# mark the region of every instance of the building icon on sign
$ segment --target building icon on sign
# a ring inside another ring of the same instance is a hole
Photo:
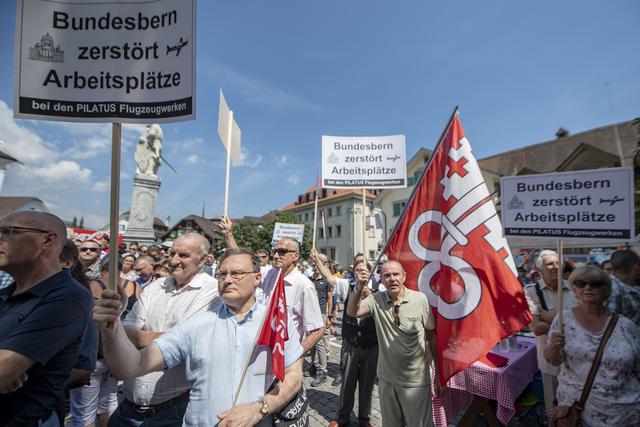
[[[524,202],[521,201],[517,196],[518,195],[514,195],[511,200],[507,203],[507,208],[511,210],[517,210],[524,209]]]
[[[327,164],[339,164],[340,162],[339,158],[338,157],[335,153],[332,152],[327,158]]]
[[[54,42],[52,36],[47,32],[34,46],[29,48],[29,59],[32,60],[44,62],[53,62],[60,63],[64,62],[64,51],[62,51],[59,45],[54,48]]]

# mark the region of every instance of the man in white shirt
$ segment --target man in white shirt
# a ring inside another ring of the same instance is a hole
[[[262,281],[261,290],[257,290],[257,298],[267,304],[272,291],[274,289],[278,273],[282,273],[284,277],[286,301],[289,315],[291,316],[301,338],[301,344],[305,353],[311,349],[322,336],[324,332],[324,323],[315,287],[312,282],[299,271],[296,267],[300,254],[300,245],[295,239],[285,237],[276,242],[273,252],[273,267]]]
[[[545,358],[543,353],[546,343],[547,333],[552,322],[558,311],[557,304],[557,296],[559,261],[558,254],[550,250],[542,250],[536,259],[536,267],[542,277],[538,281],[525,286],[525,295],[533,318],[529,326],[536,336],[538,366],[542,374],[544,396],[546,409],[548,414],[553,404],[558,383],[557,377],[559,373],[559,368],[548,363]],[[575,307],[579,303],[566,281],[563,281],[563,309]]]
[[[206,273],[200,273],[209,249],[209,243],[202,235],[190,233],[180,237],[175,240],[170,253],[169,265],[172,271],[171,276],[159,279],[145,287],[138,300],[123,322],[124,329],[131,342],[139,349],[147,347],[153,340],[196,313],[205,311],[219,303],[217,281]],[[165,371],[150,373],[139,377],[126,380],[124,386],[124,399],[109,421],[109,427],[126,426],[153,425],[155,420],[162,420],[164,426],[174,425],[181,426],[188,402],[190,384],[186,379],[184,364],[180,364]]]

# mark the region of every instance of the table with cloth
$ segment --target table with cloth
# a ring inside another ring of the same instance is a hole
[[[439,397],[433,394],[432,406],[435,426],[444,427],[462,411],[466,411],[459,425],[463,425],[467,422],[476,419],[482,411],[487,422],[491,425],[507,424],[515,413],[515,402],[518,397],[532,380],[537,370],[537,363],[535,338],[517,336],[518,347],[503,353],[499,353],[508,359],[507,365],[500,367],[494,367],[478,361],[451,378]],[[492,400],[497,402],[497,409],[495,415],[488,403]],[[432,370],[432,378],[436,378],[435,374]]]

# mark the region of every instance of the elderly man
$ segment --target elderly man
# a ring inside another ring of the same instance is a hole
[[[542,375],[545,408],[548,414],[553,404],[558,383],[557,377],[559,373],[559,368],[548,363],[544,356],[544,349],[546,345],[547,333],[554,318],[558,311],[557,306],[558,290],[559,258],[556,252],[549,250],[542,250],[535,261],[536,268],[542,278],[525,286],[525,294],[529,308],[532,314],[532,320],[529,326],[536,336],[538,366]],[[571,290],[567,282],[563,280],[562,290],[563,294],[563,309],[575,307],[579,302]]]
[[[137,350],[127,339],[119,318],[120,312],[125,303],[123,290],[118,294],[106,290],[96,305],[93,318],[101,326],[105,359],[117,377],[133,377],[175,366],[186,365],[190,403],[184,417],[183,426],[216,425],[220,426],[251,425],[270,426],[274,422],[270,416],[287,403],[300,388],[302,375],[300,358],[302,352],[296,330],[291,320],[288,321],[289,338],[284,347],[285,369],[285,380],[268,391],[274,377],[270,370],[271,350],[267,347],[252,348],[266,313],[266,307],[255,300],[255,290],[260,282],[259,261],[249,250],[229,249],[222,256],[217,274],[219,293],[223,304],[195,315],[155,340],[143,350]],[[252,360],[240,392],[237,405],[233,406],[233,397],[240,383],[244,362],[250,355]],[[115,329],[106,328],[107,322],[115,322]]]
[[[154,266],[154,260],[151,256],[143,255],[136,259],[133,267],[134,271],[137,276],[136,280],[140,285],[143,289],[148,285],[152,283],[155,279]]]
[[[171,276],[159,279],[144,288],[138,300],[123,322],[125,333],[138,349],[146,348],[153,340],[196,313],[208,310],[218,295],[216,280],[205,273],[199,273],[205,261],[209,246],[208,240],[196,233],[188,233],[176,239],[172,248],[169,264],[171,271]],[[109,420],[109,426],[139,426],[143,424],[148,426],[161,425],[165,426],[180,425],[188,402],[190,384],[185,374],[185,366],[181,364],[172,364],[171,369],[160,372],[154,372],[134,378],[138,375],[127,375],[128,380],[124,383],[124,400]],[[138,262],[146,258],[141,257]]]
[[[94,240],[86,240],[81,243],[78,249],[79,251],[79,261],[87,278],[95,281],[101,277],[100,268],[100,257],[102,249],[99,243]]]
[[[302,340],[301,344],[305,353],[311,349],[323,335],[325,323],[323,318],[314,284],[297,269],[296,265],[300,255],[300,247],[298,242],[294,239],[286,237],[277,241],[273,250],[273,268],[263,280],[261,288],[257,296],[260,301],[261,297],[266,305],[275,286],[276,280],[280,272],[284,277],[286,301],[289,315],[293,320],[299,336]]]
[[[393,261],[389,261],[382,265],[381,280],[386,289],[372,294],[366,284],[359,281],[350,295],[347,310],[350,316],[358,318],[372,316],[375,322],[379,345],[378,369],[380,401],[383,426],[394,427],[406,425],[419,427],[433,425],[431,405],[431,383],[428,363],[427,342],[435,362],[436,355],[434,327],[435,323],[427,298],[423,293],[410,290],[404,287],[406,275],[400,263]]]
[[[90,321],[92,301],[90,293],[71,277],[67,270],[61,270],[58,257],[66,240],[66,229],[64,223],[57,217],[48,213],[27,211],[10,214],[0,221],[0,269],[10,274],[16,280],[8,287],[0,290],[0,425],[21,426],[59,426],[59,421],[55,411],[66,382],[78,356],[82,338]]]

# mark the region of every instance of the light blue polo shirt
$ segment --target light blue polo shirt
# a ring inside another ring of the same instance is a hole
[[[224,303],[213,311],[200,312],[180,323],[154,341],[159,347],[163,355],[167,367],[171,368],[181,363],[185,364],[187,380],[191,383],[190,398],[183,422],[183,426],[210,426],[217,425],[219,413],[231,408],[235,391],[240,381],[246,358],[250,351],[267,310],[264,305],[256,303],[242,321],[238,321],[235,315]],[[253,354],[237,404],[256,402],[265,395],[274,378],[271,369],[271,350],[267,347],[257,347]],[[291,366],[302,354],[299,336],[290,317],[288,323],[289,340],[285,344],[285,367]],[[272,421],[267,417],[258,426],[272,425]]]

